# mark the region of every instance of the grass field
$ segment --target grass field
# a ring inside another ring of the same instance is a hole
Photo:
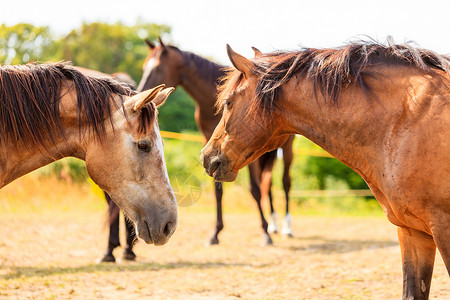
[[[140,241],[136,246],[137,262],[120,261],[115,264],[97,264],[96,260],[101,256],[108,240],[105,222],[106,206],[98,190],[87,184],[69,184],[50,177],[45,179],[29,175],[5,187],[0,193],[0,299],[261,299],[400,299],[402,290],[400,253],[395,229],[378,210],[347,213],[343,214],[330,210],[323,214],[319,213],[321,201],[293,205],[294,239],[273,236],[275,246],[260,247],[261,236],[260,221],[254,204],[245,190],[230,184],[225,188],[225,228],[220,236],[221,245],[210,247],[204,246],[214,226],[215,218],[212,192],[206,188],[199,201],[192,206],[179,208],[179,223],[177,231],[168,244],[161,247],[149,246]],[[431,299],[447,299],[450,295],[448,274],[438,253],[431,290]],[[115,251],[116,257],[121,258],[122,248]]]

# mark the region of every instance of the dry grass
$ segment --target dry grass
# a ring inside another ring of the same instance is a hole
[[[0,211],[3,213],[19,213],[23,214],[32,213],[47,213],[77,211],[77,212],[96,211],[102,210],[104,206],[103,192],[94,184],[90,182],[89,184],[73,183],[64,182],[53,177],[40,178],[34,174],[30,174],[17,180],[1,189],[0,194]]]
[[[98,192],[85,185],[75,186],[48,179],[43,181],[27,176],[0,191],[0,299],[233,299],[237,298],[256,299],[400,299],[402,287],[400,255],[395,228],[384,217],[310,216],[295,214],[293,222],[295,237],[291,239],[274,236],[275,247],[260,247],[261,234],[259,217],[246,193],[238,197],[240,191],[231,189],[225,201],[225,228],[221,236],[221,246],[204,247],[214,225],[214,205],[208,192],[195,206],[179,209],[180,217],[177,232],[167,245],[160,247],[148,246],[141,242],[136,245],[138,260],[134,262],[119,261],[116,265],[95,263],[106,246],[107,233],[104,225],[106,206]],[[431,292],[431,299],[445,299],[450,296],[448,274],[438,254]],[[121,248],[115,251],[117,257],[121,256]]]

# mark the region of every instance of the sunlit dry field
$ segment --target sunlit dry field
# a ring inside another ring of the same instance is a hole
[[[248,195],[244,191],[241,200],[249,203],[236,209],[238,192],[225,194],[225,226],[219,246],[205,247],[214,226],[215,217],[211,195],[206,194],[193,206],[179,209],[179,224],[176,233],[167,245],[156,247],[139,242],[136,246],[137,259],[134,263],[121,260],[122,249],[116,249],[115,255],[120,259],[116,264],[99,264],[95,261],[102,256],[107,240],[105,218],[106,206],[101,198],[87,186],[63,184],[51,179],[42,182],[27,176],[0,191],[0,299],[267,299],[400,299],[402,290],[400,254],[395,228],[382,216],[339,216],[305,215],[294,206],[294,238],[290,239],[274,235],[274,246],[261,247],[260,219]],[[450,281],[442,260],[438,253],[431,291],[431,299],[450,299]]]

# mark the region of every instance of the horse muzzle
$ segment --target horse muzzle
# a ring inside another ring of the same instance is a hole
[[[209,176],[213,177],[215,181],[231,182],[236,180],[238,173],[231,170],[231,164],[230,160],[223,155],[207,155],[202,152],[201,157],[205,171]]]
[[[163,245],[168,242],[168,241],[175,231],[177,224],[177,210],[163,210],[153,210],[149,212],[143,214],[139,214],[136,221],[136,230],[137,236],[143,240],[148,244]]]

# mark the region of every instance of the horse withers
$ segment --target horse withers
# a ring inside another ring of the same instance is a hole
[[[89,175],[99,186],[109,194],[135,223],[137,235],[147,243],[161,245],[167,242],[175,230],[177,222],[177,209],[175,197],[168,178],[164,157],[162,140],[159,131],[156,116],[157,108],[167,97],[173,89],[166,89],[162,86],[137,94],[115,81],[85,76],[67,64],[31,64],[19,66],[0,66],[0,99],[2,103],[0,107],[0,187],[4,186],[17,178],[45,165],[61,158],[71,156],[84,160]]]
[[[293,133],[302,134],[342,161],[363,177],[385,212],[390,222],[397,225],[403,264],[403,299],[428,299],[436,252],[438,248],[450,275],[450,129],[450,57],[407,45],[383,44],[362,42],[335,49],[318,49],[308,48],[300,51],[286,52],[281,51],[263,55],[251,60],[239,55],[228,46],[228,55],[235,68],[230,71],[217,102],[224,110],[222,118],[213,135],[202,151],[203,164],[207,173],[220,181],[234,181],[239,170],[263,153],[280,146]]]

